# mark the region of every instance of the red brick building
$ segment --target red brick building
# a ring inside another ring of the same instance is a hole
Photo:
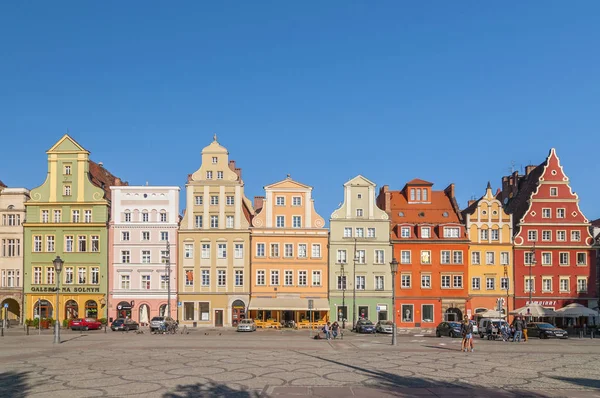
[[[391,220],[390,233],[394,256],[399,262],[398,273],[396,279],[396,322],[401,329],[414,327],[432,328],[444,320],[460,320],[466,312],[467,286],[467,261],[469,241],[467,237],[463,220],[455,199],[453,183],[442,191],[433,191],[431,182],[415,179],[406,184],[401,191],[390,191],[387,185],[382,187],[377,199],[377,205],[388,213]]]
[[[578,196],[573,191],[554,148],[553,148],[544,162],[538,166],[526,166],[525,175],[521,175],[517,172],[502,178],[502,199],[507,212],[513,214],[514,230],[514,270],[515,304],[516,308],[526,305],[530,300],[552,309],[559,309],[571,303],[577,303],[594,308],[597,304],[595,254],[592,248],[593,239],[590,232],[590,223],[580,209]]]

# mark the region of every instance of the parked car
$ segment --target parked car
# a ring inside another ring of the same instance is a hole
[[[528,337],[539,337],[540,339],[557,338],[567,339],[568,335],[566,331],[555,326],[549,323],[538,322],[535,322],[527,324],[527,329]]]
[[[245,331],[250,332],[256,331],[257,327],[255,323],[252,319],[243,319],[238,323],[237,330],[239,332]]]
[[[376,331],[379,333],[387,333],[392,334],[393,332],[393,322],[391,321],[379,321],[376,325]]]
[[[356,324],[355,331],[359,333],[375,333],[376,331],[375,325],[370,320],[366,319],[359,319]]]
[[[71,330],[85,330],[83,331],[92,330],[97,330],[102,327],[102,323],[94,318],[77,318],[73,319],[69,322]]]
[[[131,319],[125,318],[119,318],[115,320],[114,320],[111,325],[111,329],[112,331],[116,331],[120,330],[122,331],[135,330],[139,330],[139,324]]]
[[[499,318],[482,318],[479,320],[478,333],[481,338],[483,338],[486,336],[487,332],[487,328],[489,323],[492,323],[492,328],[496,330],[496,331],[502,326],[504,326],[509,327],[508,323],[504,320]]]
[[[436,336],[439,337],[443,336],[456,337],[461,337],[461,324],[458,322],[441,322],[436,328]]]
[[[159,330],[165,326],[176,322],[170,317],[158,316],[157,317],[153,317],[150,322],[150,331],[153,332],[157,330]]]

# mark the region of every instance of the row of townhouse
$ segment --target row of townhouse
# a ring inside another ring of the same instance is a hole
[[[242,172],[216,138],[202,150],[201,168],[188,176],[185,192],[185,212],[179,213],[179,186],[130,186],[89,158],[89,152],[66,134],[48,152],[48,172],[44,184],[32,190],[0,186],[1,239],[0,274],[0,300],[9,319],[94,317],[105,318],[130,317],[145,324],[154,316],[169,315],[188,326],[232,326],[244,318],[278,321],[337,320],[354,324],[358,319],[385,320],[393,318],[393,292],[396,298],[396,321],[401,328],[430,328],[444,320],[457,320],[466,315],[471,318],[488,309],[512,310],[532,301],[556,309],[575,302],[594,308],[598,306],[596,252],[600,246],[589,221],[584,217],[554,149],[540,166],[527,166],[524,176],[516,172],[502,179],[502,188],[494,192],[489,182],[482,197],[461,210],[455,198],[454,185],[435,191],[432,183],[415,178],[395,192],[386,185],[377,192],[375,183],[360,175],[343,184],[343,202],[331,215],[328,226],[315,210],[312,188],[289,177],[265,187],[265,194],[251,201],[245,196]],[[398,261],[398,271],[393,284],[390,262]],[[58,255],[64,261],[59,273],[54,264]]]

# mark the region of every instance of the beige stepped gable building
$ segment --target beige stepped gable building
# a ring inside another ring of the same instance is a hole
[[[25,221],[25,203],[29,198],[29,190],[22,188],[8,188],[0,181],[0,254],[0,300],[2,311],[0,318],[4,319],[5,314],[10,322],[22,322],[23,316],[22,306],[23,300],[24,230],[22,225]],[[8,304],[6,311],[3,307]]]
[[[213,142],[202,150],[202,161],[200,169],[188,177],[186,188],[186,209],[181,223],[178,237],[180,266],[178,270],[179,311],[178,316],[181,325],[207,327],[233,326],[244,317],[249,302],[250,282],[249,268],[250,264],[250,221],[254,211],[250,202],[244,195],[244,185],[241,175],[241,169],[235,167],[235,161],[229,161],[228,150],[219,144],[215,135]]]

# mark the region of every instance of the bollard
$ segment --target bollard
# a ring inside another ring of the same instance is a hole
[[[4,337],[4,327],[2,327],[1,333],[1,337]]]
[[[590,338],[592,339],[596,338],[594,336],[594,330],[591,330],[590,334]]]
[[[579,338],[583,338],[583,331],[579,331]]]
[[[26,335],[29,335],[29,325],[26,325]]]
[[[104,333],[107,333],[107,327],[108,326],[104,325]]]

